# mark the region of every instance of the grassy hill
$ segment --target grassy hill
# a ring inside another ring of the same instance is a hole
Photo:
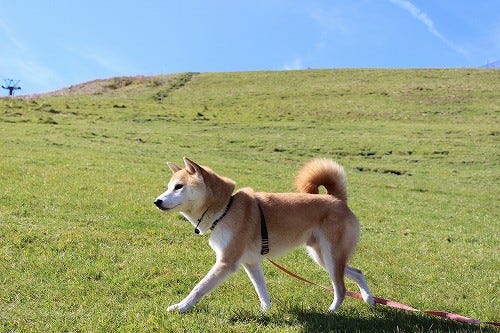
[[[165,161],[180,162],[185,155],[237,181],[239,187],[250,186],[262,191],[293,191],[293,178],[300,165],[313,157],[331,157],[345,166],[349,182],[349,204],[364,226],[353,264],[363,270],[375,295],[390,298],[424,309],[446,310],[487,321],[498,320],[500,280],[498,186],[500,173],[499,152],[500,72],[496,70],[457,69],[379,70],[362,69],[227,73],[186,73],[148,77],[126,77],[94,81],[42,96],[0,99],[0,331],[252,331],[301,332],[324,331],[490,331],[488,326],[472,327],[421,315],[409,314],[377,307],[372,309],[357,301],[347,299],[337,314],[325,314],[332,295],[290,279],[265,262],[265,272],[273,305],[271,312],[261,315],[256,294],[242,270],[185,315],[165,313],[167,306],[181,300],[213,264],[214,256],[204,239],[194,235],[191,226],[176,214],[162,215],[151,203],[163,191],[170,174]],[[327,277],[300,248],[278,261],[308,278],[327,285]]]

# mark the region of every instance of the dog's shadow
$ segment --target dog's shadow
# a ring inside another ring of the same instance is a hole
[[[293,307],[284,313],[279,313],[275,310],[268,314],[261,313],[257,314],[245,311],[234,313],[231,319],[231,323],[255,323],[260,326],[269,327],[282,327],[287,325],[297,327],[302,327],[301,332],[416,332],[428,332],[433,331],[438,332],[442,331],[447,332],[497,332],[494,328],[487,325],[480,326],[476,325],[470,325],[434,317],[428,315],[412,313],[381,307],[377,307],[368,311],[370,313],[361,316],[354,311],[340,311],[333,314],[318,312],[297,307]]]

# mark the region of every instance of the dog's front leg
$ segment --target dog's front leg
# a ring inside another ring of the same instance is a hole
[[[237,264],[231,264],[220,262],[216,262],[216,263],[207,274],[193,289],[188,296],[179,303],[168,307],[166,311],[174,311],[185,312],[197,303],[204,296],[213,290],[223,282],[226,278],[237,270],[238,266]]]
[[[270,297],[266,288],[266,284],[261,265],[259,262],[254,264],[243,264],[244,268],[254,287],[261,303],[261,307],[262,311],[267,311],[270,307]]]

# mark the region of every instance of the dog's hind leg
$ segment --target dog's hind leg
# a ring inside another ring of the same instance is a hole
[[[346,293],[346,289],[344,279],[345,261],[339,260],[333,260],[333,267],[328,267],[329,271],[332,281],[334,292],[334,299],[332,303],[328,309],[328,312],[334,312],[339,308],[343,301],[345,297]]]
[[[331,244],[322,237],[317,237],[313,234],[306,243],[307,251],[314,261],[328,272],[333,285],[334,293],[334,300],[328,310],[330,313],[338,309],[345,298],[346,290],[344,279],[344,275],[347,261],[347,258],[343,258],[333,251]]]
[[[373,296],[361,271],[355,268],[350,267],[346,267],[345,271],[345,275],[352,280],[357,284],[360,290],[363,299],[366,303],[370,305],[374,305],[375,301]],[[321,251],[318,247],[307,246],[307,251],[308,249],[309,254],[316,263],[326,270],[325,264],[323,258]]]
[[[347,258],[337,255],[334,258],[334,254],[331,249],[327,249],[323,248],[322,250],[325,267],[330,276],[332,283],[334,291],[334,299],[332,303],[328,309],[328,312],[334,312],[339,308],[343,301],[345,297],[346,293],[346,289],[344,280],[344,276],[346,265]]]
[[[216,263],[207,274],[193,289],[190,294],[179,303],[168,307],[166,311],[174,311],[185,312],[193,306],[204,296],[213,290],[218,286],[230,275],[236,271],[239,265],[235,263],[230,264],[222,262],[216,262]]]
[[[262,269],[260,263],[256,263],[254,264],[244,264],[243,266],[256,291],[258,296],[261,303],[261,307],[262,311],[267,311],[270,307],[270,297],[268,293],[265,280]]]
[[[328,310],[330,312],[337,310],[345,297],[346,291],[344,279],[344,272],[343,267],[345,267],[345,263],[340,262],[333,259],[329,245],[326,249],[323,245],[322,247],[314,238],[314,242],[310,240],[307,245],[307,251],[314,261],[328,272],[332,282],[334,291],[334,300]]]
[[[375,304],[375,300],[371,292],[361,271],[355,268],[349,267],[347,267],[345,271],[346,276],[354,281],[355,281],[359,288],[363,299],[366,303],[370,305],[374,305]]]

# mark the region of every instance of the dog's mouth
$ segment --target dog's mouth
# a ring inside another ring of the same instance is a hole
[[[162,211],[167,211],[171,210],[176,207],[180,205],[179,204],[175,205],[172,207],[167,207],[163,206],[163,201],[161,200],[156,200],[154,203],[155,206]]]

